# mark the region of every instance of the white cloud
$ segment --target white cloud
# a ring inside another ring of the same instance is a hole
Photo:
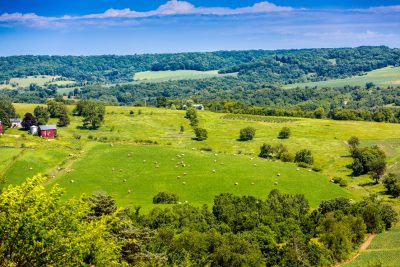
[[[394,5],[390,6],[381,6],[371,7],[364,9],[354,9],[354,11],[364,12],[368,12],[385,13],[393,13],[400,12],[400,5]]]
[[[157,9],[145,12],[139,12],[128,8],[122,9],[107,9],[104,13],[81,15],[83,16],[73,16],[65,15],[61,17],[49,17],[39,16],[33,13],[21,14],[23,13],[11,13],[13,14],[5,13],[0,16],[0,22],[13,22],[26,23],[33,22],[36,24],[52,23],[63,22],[73,20],[101,19],[124,18],[141,18],[157,16],[201,14],[206,15],[227,15],[246,14],[259,13],[282,12],[288,12],[294,10],[292,7],[278,6],[272,3],[266,2],[260,2],[248,7],[236,8],[214,7],[197,7],[186,1],[171,0],[157,8]]]

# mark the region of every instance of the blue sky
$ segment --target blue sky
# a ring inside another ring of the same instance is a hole
[[[180,1],[176,0],[61,0],[0,0],[0,55],[41,54],[56,54],[67,55],[155,53],[172,52],[256,49],[278,49],[324,47],[350,47],[364,45],[386,45],[392,47],[400,47],[400,0],[396,1],[298,1],[278,0],[274,1],[226,0],[201,1],[197,0]]]

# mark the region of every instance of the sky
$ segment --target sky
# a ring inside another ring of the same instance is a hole
[[[87,0],[0,0],[0,56],[19,55],[88,55],[111,54],[160,53],[203,51],[262,49],[286,49],[332,47],[352,47],[366,45],[385,45],[391,47],[400,47],[400,0],[360,0],[356,1],[346,0],[335,1],[329,0],[318,1],[312,0],[274,0],[268,1],[254,0]]]

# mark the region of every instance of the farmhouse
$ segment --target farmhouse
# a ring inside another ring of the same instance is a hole
[[[40,137],[49,138],[55,138],[57,134],[57,132],[56,125],[40,125],[39,128],[39,133]]]
[[[1,121],[0,122],[0,135],[4,134],[4,127]]]
[[[21,122],[22,122],[21,119],[17,118],[11,118],[10,120],[11,124],[11,128],[20,128],[22,127]]]

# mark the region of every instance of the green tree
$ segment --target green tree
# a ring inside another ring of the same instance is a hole
[[[37,125],[37,121],[35,117],[30,113],[26,113],[24,116],[23,120],[22,120],[21,124],[23,128],[29,130],[30,127],[36,125]]]
[[[199,122],[198,119],[197,114],[197,110],[195,108],[191,107],[189,107],[186,112],[185,117],[187,119],[190,121],[190,125],[193,127],[197,127]]]
[[[394,197],[399,197],[400,195],[400,176],[398,176],[392,173],[390,173],[383,181],[383,183],[388,193]]]
[[[36,118],[39,126],[40,125],[46,125],[49,119],[50,115],[48,109],[44,107],[40,106],[36,106],[34,110],[34,115]]]
[[[68,125],[70,124],[70,120],[69,117],[68,112],[64,104],[60,110],[59,119],[57,123],[57,124],[59,127],[63,127]]]
[[[300,163],[301,162],[311,165],[315,162],[314,161],[311,151],[306,149],[302,149],[296,153],[294,162]]]
[[[325,117],[325,111],[323,107],[318,107],[318,108],[314,110],[314,117],[318,119],[320,119],[324,117]]]
[[[88,222],[87,218],[90,212],[89,206],[80,200],[61,201],[62,190],[56,186],[49,190],[45,190],[43,184],[46,178],[38,176],[26,180],[22,185],[9,187],[2,192],[0,198],[0,239],[0,256],[3,266],[85,266],[94,265],[101,266],[118,265],[120,248],[116,241],[107,231],[106,218],[99,220]]]
[[[352,138],[351,136],[347,142],[351,151],[357,148],[358,148],[358,147],[360,143],[360,141],[358,137],[354,136],[352,136]]]
[[[386,162],[384,158],[377,158],[369,162],[367,166],[371,174],[371,178],[375,181],[376,184],[378,184],[380,179],[384,174],[386,170]]]
[[[13,107],[12,102],[5,98],[1,98],[3,99],[0,99],[0,120],[5,127],[10,127],[11,125],[10,118],[15,118],[16,116],[16,114],[14,106]]]
[[[105,106],[101,103],[92,101],[88,101],[85,105],[82,111],[83,121],[83,126],[86,127],[90,127],[91,129],[95,129],[99,127],[101,127],[100,126],[104,120],[105,112]]]
[[[279,133],[278,138],[281,139],[288,139],[290,137],[291,133],[291,132],[290,128],[286,127],[283,127]]]
[[[57,102],[53,100],[49,100],[47,103],[48,108],[47,108],[51,118],[59,118],[60,115],[63,111],[64,103],[62,102]]]
[[[206,140],[208,137],[208,133],[206,129],[197,127],[197,128],[194,129],[196,137],[196,140],[201,141]]]
[[[255,136],[256,130],[254,127],[246,127],[242,129],[241,128],[240,133],[239,140],[242,141],[248,141],[252,140]]]

